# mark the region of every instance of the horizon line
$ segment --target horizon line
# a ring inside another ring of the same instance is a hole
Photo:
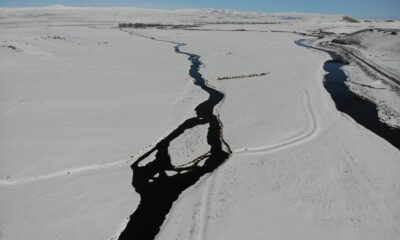
[[[152,7],[134,6],[130,5],[110,6],[79,6],[59,4],[52,4],[54,5],[32,6],[22,6],[4,7],[0,6],[0,9],[35,9],[56,7],[63,8],[89,8],[108,9],[127,8],[147,10],[160,10],[165,11],[188,10],[223,10],[232,11],[240,13],[246,13],[269,14],[306,14],[331,15],[331,16],[335,15],[346,16],[361,20],[371,19],[376,20],[400,20],[400,18],[385,18],[367,17],[369,18],[361,17],[356,17],[342,13],[333,13],[311,12],[290,11],[284,12],[286,11],[272,12],[264,11],[246,10],[242,10],[231,8],[217,8],[213,7],[195,8],[197,7],[191,8],[170,8]]]

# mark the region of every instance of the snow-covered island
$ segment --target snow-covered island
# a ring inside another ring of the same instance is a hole
[[[0,9],[0,239],[14,240],[27,239],[56,240],[176,239],[229,240],[242,239],[395,240],[400,238],[400,55],[400,21],[356,19],[341,15],[290,13],[263,13],[208,9],[163,10],[128,8],[77,8],[53,6],[40,8]],[[335,84],[336,74],[346,80]]]

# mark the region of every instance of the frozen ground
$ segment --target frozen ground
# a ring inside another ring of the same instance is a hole
[[[204,177],[194,186],[185,191],[174,205],[157,238],[160,239],[400,239],[400,174],[400,152],[387,142],[356,123],[346,115],[339,113],[322,84],[324,72],[321,65],[330,57],[325,53],[298,47],[293,41],[306,37],[290,33],[294,31],[313,34],[321,29],[339,34],[352,32],[365,28],[400,28],[399,22],[369,22],[349,23],[340,16],[295,13],[263,14],[208,10],[183,10],[175,11],[132,9],[74,9],[59,6],[39,9],[0,9],[0,174],[0,239],[111,239],[121,232],[140,200],[130,183],[132,174],[129,165],[143,152],[187,118],[194,115],[193,108],[207,96],[196,87],[188,75],[189,64],[185,56],[174,53],[173,44],[130,35],[117,29],[118,22],[174,23],[197,24],[203,31],[147,29],[131,30],[140,35],[186,43],[182,50],[199,54],[203,63],[201,71],[210,84],[226,94],[224,102],[218,106],[225,139],[232,148],[232,157],[212,174]],[[187,132],[175,141],[172,155],[178,165],[208,150],[204,141],[206,125]],[[269,72],[259,77],[217,81],[218,77],[242,75]],[[396,71],[396,67],[382,61],[376,63]],[[394,59],[400,55],[388,50]]]

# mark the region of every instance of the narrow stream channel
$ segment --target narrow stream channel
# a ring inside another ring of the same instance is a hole
[[[324,69],[327,73],[324,78],[324,86],[331,96],[331,97],[335,103],[337,109],[353,118],[356,122],[383,138],[400,150],[400,129],[393,128],[380,121],[379,119],[377,107],[373,102],[363,99],[351,91],[347,85],[346,86],[347,76],[341,68],[346,64],[341,57],[333,52],[327,51],[333,59],[325,62]],[[294,42],[298,45],[303,47],[310,48],[302,40]],[[323,51],[322,49],[317,49]]]
[[[218,115],[214,115],[214,107],[223,100],[224,94],[209,86],[199,71],[201,64],[199,55],[189,53],[181,51],[180,47],[186,44],[179,43],[175,43],[175,53],[187,55],[191,65],[189,74],[194,80],[194,84],[200,87],[209,94],[209,98],[205,101],[199,104],[195,109],[196,117],[190,118],[185,121],[167,136],[155,145],[151,150],[144,154],[135,162],[131,166],[133,173],[132,184],[136,192],[140,194],[141,199],[139,205],[134,213],[130,217],[129,221],[125,229],[120,235],[119,240],[130,240],[134,239],[147,240],[153,240],[159,232],[162,225],[173,204],[182,192],[194,184],[204,175],[213,171],[225,161],[230,156],[231,152],[229,145],[223,140],[222,129],[222,124],[219,119]],[[168,149],[171,142],[182,134],[186,130],[205,124],[209,125],[207,136],[207,142],[210,147],[210,151],[195,159],[188,159],[188,164],[181,167],[176,167],[172,165]],[[143,162],[147,162],[154,152],[155,155],[148,164],[143,164]],[[153,40],[162,41],[153,38],[149,38]]]

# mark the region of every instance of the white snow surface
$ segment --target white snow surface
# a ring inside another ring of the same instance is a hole
[[[207,153],[211,149],[207,142],[207,134],[209,125],[208,124],[204,125],[200,125],[187,130],[181,135],[170,143],[169,154],[171,158],[171,162],[175,167],[179,167],[188,164],[193,160]]]
[[[142,153],[175,128],[185,119],[194,115],[194,107],[208,96],[194,84],[188,75],[189,63],[184,55],[176,54],[172,44],[130,35],[116,28],[118,22],[160,22],[164,23],[243,22],[247,24],[204,24],[201,29],[246,29],[255,31],[194,31],[149,29],[133,31],[143,35],[185,43],[183,50],[201,55],[201,72],[211,85],[224,92],[226,97],[216,110],[221,119],[225,139],[232,149],[232,157],[213,173],[203,177],[198,183],[185,191],[175,203],[156,239],[394,239],[400,239],[400,152],[386,141],[359,125],[348,116],[337,111],[333,102],[322,85],[323,73],[322,64],[330,57],[325,53],[295,46],[294,41],[302,37],[288,31],[311,32],[321,29],[339,32],[355,31],[369,26],[399,28],[399,21],[349,23],[342,21],[343,16],[293,13],[266,14],[216,10],[157,10],[122,8],[106,9],[57,7],[22,9],[0,9],[0,225],[0,238],[12,240],[23,239],[100,239],[116,239],[141,199],[131,185],[132,172],[129,165]],[[266,76],[218,81],[218,77],[257,73],[268,72]],[[186,148],[196,156],[208,150],[203,140],[198,148]],[[194,144],[193,133],[177,140],[177,145]],[[194,131],[202,140],[205,132],[204,126]],[[185,154],[181,147],[176,147],[172,154]],[[274,22],[274,24],[249,24],[249,22]]]

